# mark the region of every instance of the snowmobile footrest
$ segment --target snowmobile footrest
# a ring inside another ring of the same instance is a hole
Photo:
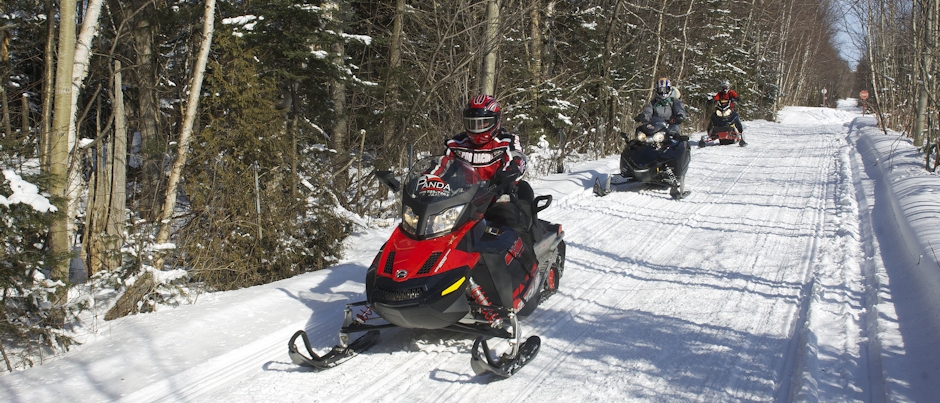
[[[321,369],[334,367],[373,346],[378,340],[379,330],[371,330],[348,345],[348,347],[334,346],[332,350],[322,356],[317,355],[312,349],[307,334],[302,330],[298,330],[291,338],[288,344],[289,352],[289,356],[294,363],[301,366]],[[295,342],[298,337],[302,338],[309,357],[300,352],[296,346]]]
[[[539,336],[530,336],[520,345],[518,354],[514,357],[505,357],[498,359],[492,358],[491,353],[483,337],[478,337],[475,342],[472,351],[471,366],[476,374],[479,375],[489,372],[501,377],[506,378],[510,377],[531,361],[539,352],[541,342]]]

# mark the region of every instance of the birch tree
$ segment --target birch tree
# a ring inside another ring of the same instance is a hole
[[[392,146],[395,133],[399,130],[398,119],[402,105],[400,101],[401,90],[399,86],[402,63],[402,51],[404,28],[405,0],[396,0],[394,9],[392,30],[390,36],[388,63],[388,67],[386,75],[385,113],[386,117],[383,125],[383,146]],[[387,153],[391,157],[394,153]]]
[[[61,0],[59,10],[60,20],[58,50],[56,65],[55,94],[53,104],[53,119],[49,142],[50,146],[49,167],[48,171],[53,175],[54,181],[50,191],[56,197],[68,198],[69,145],[69,126],[72,110],[72,83],[75,48],[75,0]],[[57,216],[50,229],[50,248],[54,254],[63,256],[71,253],[71,245],[69,233],[69,214]],[[69,283],[69,262],[64,259],[51,269],[52,279]]]
[[[184,116],[179,139],[179,145],[177,157],[173,164],[167,183],[166,195],[161,212],[156,240],[157,244],[165,244],[169,239],[172,226],[172,219],[176,204],[177,192],[183,169],[186,163],[195,120],[201,94],[201,90],[214,30],[214,24],[215,0],[206,0],[203,18],[202,40],[200,46],[198,57],[194,66],[193,74],[189,83],[189,95],[187,99]],[[164,260],[160,258],[154,263],[157,268],[162,269]]]
[[[485,94],[495,95],[496,85],[496,64],[498,53],[498,49],[500,26],[500,0],[487,0],[485,31],[485,49],[482,79],[481,92]]]
[[[919,2],[920,8],[914,16],[923,20],[921,33],[915,32],[915,36],[920,38],[920,45],[916,48],[918,65],[916,81],[917,86],[917,101],[915,113],[915,119],[912,131],[915,146],[921,146],[924,142],[924,132],[927,127],[929,99],[933,90],[931,83],[936,81],[936,73],[933,68],[937,54],[937,5],[940,1],[934,0],[924,0]]]

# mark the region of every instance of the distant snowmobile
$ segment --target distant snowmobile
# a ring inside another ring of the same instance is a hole
[[[738,114],[732,105],[730,100],[719,100],[714,112],[711,116],[709,128],[707,134],[702,136],[698,144],[699,148],[714,144],[727,145],[737,143],[742,147],[748,144],[743,140],[743,136],[734,123],[738,118]]]
[[[339,333],[340,344],[324,356],[315,355],[304,330],[299,331],[289,340],[289,355],[294,363],[302,366],[322,368],[332,367],[377,343],[379,330],[392,327],[415,329],[444,329],[477,335],[472,349],[471,366],[476,374],[493,373],[502,377],[512,376],[537,355],[542,341],[534,335],[524,339],[520,321],[530,315],[540,302],[556,292],[564,270],[565,254],[562,226],[538,219],[527,231],[517,223],[509,225],[493,221],[487,210],[499,211],[499,187],[481,179],[470,164],[451,158],[440,175],[429,174],[439,171],[443,160],[439,157],[430,157],[416,162],[405,180],[402,205],[402,221],[376,256],[366,275],[366,301],[347,304],[344,322]],[[402,184],[389,172],[384,170],[376,176],[393,191],[398,191]],[[509,350],[498,355],[487,343],[487,338],[508,340]],[[535,212],[545,210],[553,199],[548,195],[536,197],[532,207]],[[309,356],[302,354],[295,345],[297,338],[302,338]],[[366,332],[350,344],[350,334]]]
[[[686,137],[667,133],[667,125],[661,118],[653,117],[651,121],[638,126],[633,134],[620,133],[626,144],[620,158],[620,173],[618,174],[595,178],[594,193],[598,196],[604,196],[612,192],[613,187],[633,181],[670,188],[670,196],[675,199],[681,199],[692,193],[685,188],[684,179],[690,160],[690,151]]]

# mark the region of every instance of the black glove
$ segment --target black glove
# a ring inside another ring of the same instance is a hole
[[[645,116],[642,114],[638,114],[634,119],[635,122],[645,122],[646,120]]]
[[[514,183],[522,174],[518,166],[514,165],[510,165],[507,169],[500,169],[495,172],[493,176],[492,183],[497,187],[505,187],[507,190],[511,188]]]
[[[683,115],[677,115],[671,119],[671,123],[680,124],[685,120],[685,116]]]

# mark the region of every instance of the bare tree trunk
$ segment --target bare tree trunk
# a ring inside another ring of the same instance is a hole
[[[52,142],[52,125],[55,71],[55,54],[54,50],[55,36],[55,19],[51,18],[47,18],[46,27],[46,39],[44,45],[44,67],[42,95],[42,112],[40,134],[40,165],[47,173],[51,166]],[[46,0],[45,5],[46,15],[54,15],[55,13],[52,0]]]
[[[335,194],[343,206],[348,204],[343,190],[348,188],[349,179],[348,168],[351,161],[346,142],[348,131],[348,119],[346,113],[346,88],[342,78],[330,81],[330,96],[333,104],[334,120],[329,141],[331,148],[336,151],[333,161],[334,175],[333,173]],[[345,43],[343,39],[338,39],[330,45],[333,56],[331,61],[337,71],[345,71]],[[328,11],[325,18],[338,26],[341,22],[341,5],[335,1],[328,1],[325,7]],[[340,29],[334,28],[340,38],[344,32]]]
[[[86,275],[91,276],[102,270],[111,271],[121,266],[120,250],[125,220],[126,184],[127,133],[122,85],[121,63],[115,60],[112,92],[114,123],[114,129],[109,136],[99,130],[95,169],[90,183],[85,241],[82,246],[85,259]],[[105,138],[109,141],[100,141]]]
[[[81,254],[84,260],[86,275],[90,276],[98,271],[101,265],[99,258],[102,254],[101,242],[102,238],[98,234],[102,231],[98,223],[104,215],[101,201],[109,190],[105,186],[111,182],[106,177],[106,169],[105,150],[106,142],[104,132],[101,127],[101,105],[100,98],[96,97],[97,109],[95,121],[96,125],[96,138],[93,151],[87,151],[87,158],[94,161],[94,167],[87,180],[89,190],[86,202],[85,230],[83,240]]]
[[[9,75],[8,69],[9,63],[9,56],[8,52],[9,38],[6,27],[0,29],[0,77],[5,78],[0,83],[0,99],[2,99],[2,115],[0,118],[4,123],[4,131],[0,138],[6,137],[10,139],[13,139],[12,126],[10,119],[8,104],[8,97],[6,89],[6,79]]]
[[[72,86],[71,93],[67,141],[69,153],[69,162],[67,176],[66,194],[67,198],[67,212],[68,234],[75,234],[75,218],[78,213],[78,206],[82,183],[80,163],[81,159],[76,146],[77,137],[76,124],[76,116],[78,97],[83,85],[83,80],[87,76],[88,66],[91,54],[91,42],[97,32],[98,21],[103,0],[90,0],[86,8],[81,31],[75,44],[71,82]]]
[[[663,21],[668,1],[663,0],[662,8],[658,11],[659,17],[656,35],[657,45],[653,63],[652,64],[651,79],[657,81],[659,60],[663,49],[662,42]],[[652,97],[653,86],[651,84],[648,97]],[[620,2],[618,2],[619,7]]]
[[[138,122],[137,126],[140,132],[140,145],[141,149],[140,160],[140,180],[141,184],[140,203],[141,213],[148,219],[154,219],[158,216],[159,202],[158,195],[164,178],[162,170],[163,157],[161,153],[154,157],[153,151],[158,143],[159,119],[157,97],[155,85],[156,79],[155,66],[153,62],[154,31],[147,18],[143,17],[135,24],[137,28],[133,32],[136,61],[134,78],[138,91]]]
[[[346,88],[343,80],[334,80],[331,84],[330,94],[333,102],[334,114],[334,121],[331,139],[331,148],[337,151],[335,165],[337,169],[335,179],[336,189],[340,189],[336,194],[342,202],[346,202],[341,189],[347,189],[349,181],[348,174],[347,165],[350,161],[349,151],[346,146],[346,140],[348,133],[348,120],[346,108]],[[338,41],[333,44],[333,50],[335,58],[332,60],[338,71],[344,71],[345,42]]]
[[[387,148],[392,144],[399,127],[396,123],[400,121],[401,104],[399,98],[399,77],[402,60],[401,53],[403,30],[403,22],[405,10],[405,0],[395,0],[395,11],[389,47],[389,63],[386,84],[385,104],[386,108],[386,120],[383,130],[383,145]],[[386,151],[386,157],[397,154],[398,148],[393,151]],[[390,158],[382,158],[378,160],[383,164],[387,164]]]
[[[914,145],[919,147],[923,145],[924,139],[924,132],[926,125],[928,110],[928,100],[931,89],[929,85],[932,68],[933,56],[929,52],[934,49],[929,45],[937,39],[930,36],[934,34],[934,25],[937,23],[933,11],[933,5],[937,0],[931,1],[927,0],[920,3],[924,5],[920,11],[924,18],[923,25],[923,39],[916,48],[915,51],[919,60],[919,68],[917,69],[916,80],[918,84],[918,96],[916,107],[914,125],[912,130]]]
[[[786,63],[786,54],[789,37],[789,29],[793,11],[793,3],[792,0],[781,20],[777,56],[777,77],[776,81],[778,90],[787,96],[789,94],[788,83],[785,78],[788,70]],[[772,110],[776,111],[782,106],[779,101],[780,97],[774,97]]]
[[[206,0],[204,16],[203,36],[197,61],[195,65],[193,75],[189,86],[190,90],[185,108],[184,119],[179,140],[178,156],[173,165],[168,180],[165,201],[160,215],[159,228],[156,238],[156,243],[162,244],[168,241],[172,224],[172,218],[176,203],[178,186],[188,155],[189,146],[192,140],[193,128],[198,107],[200,94],[214,30],[214,20],[215,0]],[[162,256],[155,261],[155,267],[162,270],[164,260]]]
[[[688,43],[688,29],[689,21],[693,13],[692,12],[695,4],[694,0],[689,2],[689,7],[687,11],[684,19],[682,31],[683,39],[683,43]],[[686,59],[687,47],[682,47],[681,58],[679,67],[679,71],[676,77],[677,82],[681,81],[684,77],[684,70],[686,63]],[[748,20],[748,24],[750,24],[750,20]],[[743,41],[740,43],[744,43]]]
[[[123,263],[119,252],[122,245],[122,237],[126,219],[126,183],[127,161],[127,130],[122,83],[121,65],[120,61],[114,61],[114,86],[113,91],[114,97],[113,101],[114,109],[114,134],[109,155],[110,183],[109,202],[106,228],[108,252],[107,257],[103,259],[107,270],[117,270]]]
[[[486,94],[495,95],[496,85],[496,68],[498,43],[499,39],[499,23],[500,5],[499,0],[488,0],[487,4],[485,38],[485,51],[483,71],[483,79],[481,85],[482,93]]]
[[[537,93],[538,89],[542,84],[543,77],[542,68],[543,41],[541,29],[541,0],[531,0],[531,4],[529,13],[531,45],[530,46],[530,66],[529,70],[532,77],[532,86],[535,93],[533,97],[533,101],[537,100]]]
[[[4,130],[3,136],[0,137],[5,137],[9,139],[13,138],[12,126],[10,120],[7,91],[6,90],[6,86],[4,83],[0,83],[0,104],[2,104],[2,118],[3,122]],[[2,69],[4,75],[2,76],[6,77],[5,71],[6,69]]]
[[[623,2],[622,0],[617,2],[614,10],[607,24],[607,31],[605,39],[602,71],[599,72],[599,92],[598,96],[601,112],[603,128],[599,133],[600,137],[598,146],[601,157],[606,155],[605,145],[607,137],[613,131],[614,121],[613,91],[610,76],[610,71],[612,67],[612,62],[613,48],[615,37],[614,33],[619,31],[615,27]]]
[[[876,70],[877,66],[874,57],[875,54],[873,48],[874,42],[874,38],[872,37],[874,29],[872,25],[874,22],[874,18],[870,2],[868,13],[869,20],[866,26],[867,30],[868,50],[869,60],[871,64],[869,69],[870,73],[870,82],[872,90],[872,96],[874,97],[876,106],[877,106],[876,111],[879,115],[879,122],[883,132],[887,133],[887,124],[885,121],[883,114],[881,96],[881,90],[878,84]]]
[[[72,105],[72,75],[75,47],[75,0],[60,0],[60,21],[54,103],[53,120],[50,142],[51,150],[49,171],[55,178],[50,190],[54,196],[67,198],[67,182],[69,162],[69,147],[68,136]],[[50,249],[55,255],[63,256],[71,252],[69,238],[69,214],[59,214],[53,222],[50,231]],[[52,279],[69,283],[69,260],[63,259],[52,268],[51,273]]]
[[[29,101],[29,97],[28,93],[24,92],[21,96],[21,121],[22,127],[21,140],[25,140],[28,136],[30,131],[30,118]]]

